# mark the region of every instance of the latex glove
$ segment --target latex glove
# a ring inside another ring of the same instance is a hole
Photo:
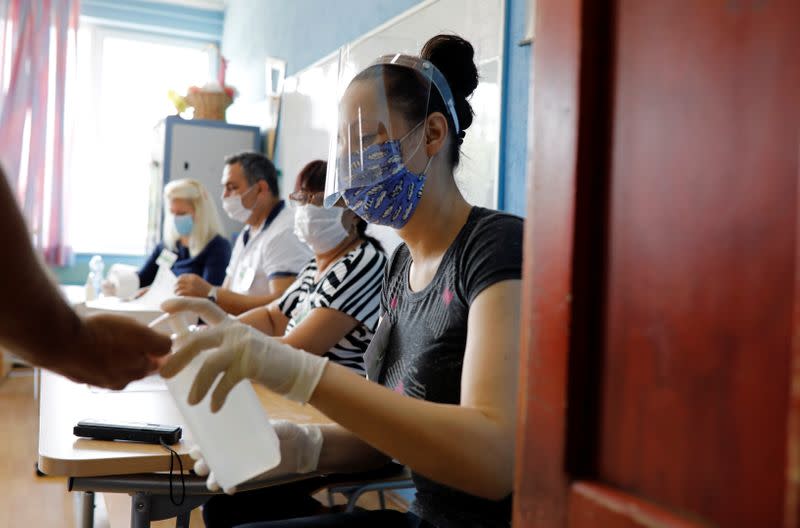
[[[177,349],[160,370],[161,375],[166,378],[174,376],[202,351],[212,350],[198,372],[189,394],[188,402],[194,405],[203,399],[219,375],[223,375],[212,394],[211,408],[214,413],[221,408],[228,394],[236,384],[245,379],[251,379],[292,400],[305,403],[310,399],[323,373],[327,359],[295,348],[242,323],[228,315],[215,304],[206,299],[190,298],[179,298],[166,301],[160,307],[170,314],[189,312],[201,317],[210,327],[193,333],[175,341]]]
[[[104,296],[116,296],[116,285],[111,281],[106,279],[102,282],[101,286],[101,290]]]
[[[278,466],[260,477],[278,476],[309,473],[317,469],[323,442],[323,435],[318,425],[302,425],[284,420],[271,421],[279,440],[281,460]],[[219,491],[220,487],[213,472],[209,469],[198,446],[193,446],[188,454],[195,460],[194,469],[195,473],[201,476],[207,476],[206,484],[208,489],[212,491]],[[236,493],[236,487],[223,490],[228,494]]]

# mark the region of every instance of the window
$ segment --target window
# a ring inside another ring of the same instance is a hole
[[[143,255],[146,249],[151,184],[153,173],[154,128],[160,120],[176,111],[166,94],[170,88],[182,93],[191,85],[204,85],[209,78],[210,49],[207,44],[161,38],[147,35],[106,29],[83,23],[78,33],[78,63],[71,173],[69,220],[69,240],[75,252],[133,255]]]

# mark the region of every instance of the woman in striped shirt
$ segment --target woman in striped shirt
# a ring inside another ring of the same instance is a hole
[[[386,258],[380,243],[365,234],[367,223],[345,207],[323,208],[322,204],[327,167],[327,162],[316,160],[305,166],[298,175],[295,190],[289,197],[295,209],[295,231],[299,239],[310,246],[315,256],[301,271],[294,282],[279,299],[264,307],[256,308],[239,317],[242,321],[269,335],[282,336],[281,340],[293,346],[321,356],[348,367],[361,374],[365,374],[363,355],[373,335],[378,321],[381,287]]]
[[[342,206],[324,210],[322,204],[327,162],[317,160],[309,163],[298,175],[294,192],[290,196],[290,202],[295,209],[295,230],[298,238],[310,246],[315,255],[280,298],[266,306],[251,310],[239,316],[240,320],[293,346],[327,358],[350,368],[361,375],[365,374],[363,355],[373,336],[379,317],[381,285],[387,259],[379,242],[365,235],[367,223]],[[204,505],[203,514],[205,525],[211,528],[231,526],[240,522],[270,518],[282,519],[324,510],[309,494],[326,483],[323,476],[292,484],[236,494],[214,496]],[[264,503],[271,503],[271,517],[264,516]]]

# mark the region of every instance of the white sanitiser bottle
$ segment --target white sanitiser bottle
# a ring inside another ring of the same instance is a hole
[[[172,378],[165,380],[168,389],[187,425],[193,440],[200,448],[207,464],[221,487],[227,490],[276,467],[280,461],[279,440],[250,382],[246,380],[236,385],[229,394],[223,407],[217,413],[212,413],[210,407],[210,395],[213,391],[213,387],[198,405],[188,405],[187,398],[197,373],[210,351],[205,351],[196,356],[185,368]],[[174,349],[193,329],[185,320],[186,314],[171,314],[158,319],[150,325],[163,331],[165,323],[171,329]]]

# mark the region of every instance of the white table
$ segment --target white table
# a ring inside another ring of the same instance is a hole
[[[170,454],[163,446],[134,443],[101,441],[75,437],[71,429],[80,420],[89,418],[182,425],[184,432],[183,440],[172,448],[180,454],[185,469],[191,468],[193,463],[187,453],[192,438],[167,390],[128,390],[116,392],[93,389],[84,384],[78,384],[49,371],[43,371],[41,384],[38,467],[42,472],[49,475],[69,477],[69,490],[85,492],[81,517],[82,526],[88,527],[93,525],[94,492],[129,493],[132,497],[132,527],[149,527],[150,521],[178,516],[178,526],[188,526],[190,511],[205,502],[212,493],[205,488],[204,478],[185,474],[186,498],[182,507],[173,506],[169,499],[169,475],[163,473],[169,470]],[[310,406],[302,406],[256,385],[255,390],[270,417],[302,423],[330,423],[329,419]],[[311,474],[264,480],[254,480],[238,488],[243,491],[315,476]]]

